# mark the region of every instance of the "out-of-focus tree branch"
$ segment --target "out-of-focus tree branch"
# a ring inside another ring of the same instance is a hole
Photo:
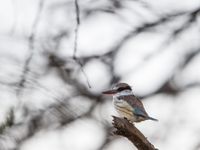
[[[26,83],[28,72],[29,74],[30,64],[32,59],[33,59],[35,47],[34,45],[35,45],[36,32],[37,26],[40,20],[41,16],[42,8],[43,10],[45,0],[40,0],[39,7],[39,9],[38,10],[34,21],[32,27],[30,34],[28,38],[28,44],[30,53],[26,60],[25,61],[23,71],[21,77],[21,78],[18,84],[17,95],[21,94],[21,92],[23,89]]]
[[[75,34],[74,43],[74,47],[73,58],[77,63],[77,65],[78,63],[83,74],[86,79],[87,84],[90,89],[91,87],[88,77],[87,76],[87,75],[84,70],[83,67],[82,63],[80,62],[76,55],[77,51],[78,43],[77,45],[78,38],[78,34],[80,23],[80,10],[78,2],[78,0],[74,0],[75,9],[76,19],[76,24],[74,34]]]
[[[13,109],[10,109],[10,112],[9,112],[7,117],[5,121],[5,122],[0,125],[0,134],[3,134],[6,129],[7,128],[13,125],[14,121],[14,114]]]

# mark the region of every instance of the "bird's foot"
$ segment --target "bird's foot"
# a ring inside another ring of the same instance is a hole
[[[129,122],[130,123],[134,123],[125,117],[123,118]]]
[[[124,119],[128,120],[125,116]]]

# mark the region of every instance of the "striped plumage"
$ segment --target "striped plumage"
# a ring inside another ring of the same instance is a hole
[[[145,110],[143,105],[141,101],[135,96],[134,95],[131,88],[128,84],[124,83],[117,83],[112,90],[109,90],[102,93],[105,94],[109,94],[113,95],[113,103],[115,108],[121,117],[124,117],[128,119],[129,121],[134,122],[138,122],[150,119],[151,120],[157,121],[158,120],[151,117],[149,117],[149,116]]]

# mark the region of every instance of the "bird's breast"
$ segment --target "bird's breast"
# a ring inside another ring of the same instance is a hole
[[[113,103],[115,107],[122,107],[128,109],[132,111],[133,110],[132,106],[128,104],[125,100],[116,98],[113,98]]]
[[[121,117],[125,117],[130,120],[133,120],[134,115],[133,113],[133,109],[125,100],[121,99],[114,98],[113,101],[114,106],[116,110],[119,114]]]

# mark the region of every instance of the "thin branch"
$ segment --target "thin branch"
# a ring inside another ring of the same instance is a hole
[[[19,87],[17,91],[17,95],[19,95],[23,89],[26,83],[27,77],[29,71],[30,63],[33,58],[34,53],[34,49],[35,37],[37,35],[35,35],[38,23],[40,19],[42,9],[44,5],[44,0],[40,0],[39,8],[34,21],[33,23],[31,32],[28,38],[28,42],[30,51],[30,53],[28,57],[25,61],[25,62],[22,74],[21,79],[19,82],[18,87]]]
[[[135,126],[126,119],[120,118],[113,116],[113,126],[117,129],[114,133],[114,134],[123,136],[129,139],[135,146],[139,150],[159,150],[155,148],[147,139]]]
[[[76,17],[76,25],[75,29],[74,33],[75,32],[74,47],[73,59],[78,63],[76,64],[80,64],[79,65],[84,76],[85,76],[88,87],[91,88],[91,86],[89,82],[89,80],[86,73],[85,72],[83,68],[83,67],[82,63],[78,60],[76,56],[78,44],[77,45],[78,38],[78,34],[80,23],[80,11],[78,3],[78,0],[74,0],[75,7]]]
[[[80,12],[78,2],[78,0],[74,0],[75,5],[76,19],[75,35],[74,44],[74,48],[73,59],[76,59],[77,46],[78,36],[78,32],[80,23],[80,19],[79,15],[80,17]]]

